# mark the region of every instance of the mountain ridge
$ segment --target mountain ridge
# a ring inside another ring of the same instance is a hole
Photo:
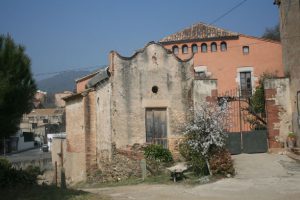
[[[75,87],[75,80],[88,74],[92,72],[91,71],[79,70],[73,70],[69,71],[63,72],[48,78],[42,80],[36,81],[38,89],[44,91],[48,93],[56,93],[66,91],[74,91]]]

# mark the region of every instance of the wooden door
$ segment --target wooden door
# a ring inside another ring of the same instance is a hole
[[[149,143],[160,144],[164,147],[167,148],[167,130],[166,113],[166,109],[158,108],[148,108],[150,109],[146,109],[146,142]]]

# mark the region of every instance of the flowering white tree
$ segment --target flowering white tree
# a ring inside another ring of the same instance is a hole
[[[209,162],[208,164],[208,159],[214,147],[221,148],[225,146],[227,135],[225,131],[226,127],[228,123],[228,111],[229,113],[228,104],[226,99],[222,99],[219,103],[212,103],[202,102],[196,110],[194,110],[194,118],[191,122],[186,125],[184,134],[186,138],[186,142],[190,150],[198,154],[206,161],[209,170],[210,172]]]

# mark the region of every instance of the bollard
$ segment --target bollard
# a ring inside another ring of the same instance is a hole
[[[147,160],[143,159],[140,161],[140,165],[142,173],[142,180],[144,181],[146,177],[147,170],[146,169],[146,161]]]

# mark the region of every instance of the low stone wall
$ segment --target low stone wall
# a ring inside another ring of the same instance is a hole
[[[142,178],[142,172],[140,164],[143,157],[143,153],[140,145],[127,146],[126,148],[120,149],[116,149],[114,144],[112,146],[112,150],[113,152],[111,161],[104,161],[100,163],[99,169],[95,170],[92,175],[88,177],[88,182],[99,183],[111,182],[115,182],[123,180],[130,178]]]
[[[51,170],[53,169],[52,165],[52,161],[51,158],[43,158],[45,159],[32,160],[20,161],[16,161],[11,163],[13,168],[18,169],[25,169],[29,166],[34,166],[38,167],[43,171],[47,170]]]

